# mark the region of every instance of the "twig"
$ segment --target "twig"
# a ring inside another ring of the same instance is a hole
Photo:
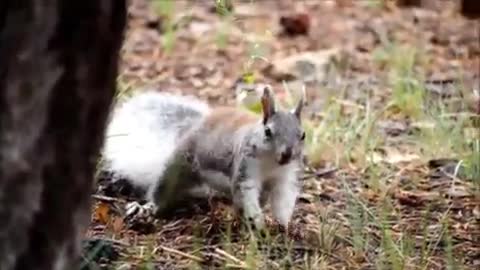
[[[92,195],[92,198],[102,201],[107,202],[123,202],[123,200],[117,198],[105,196],[103,195]]]
[[[227,268],[243,269],[250,269],[247,266],[243,265],[227,264],[224,266]]]
[[[122,246],[129,246],[129,244],[125,242],[118,240],[102,237],[92,237],[86,240],[95,240],[109,242]]]
[[[333,167],[331,168],[326,168],[321,170],[309,172],[307,172],[303,175],[301,179],[304,180],[314,177],[320,178],[322,177],[326,177],[330,174],[334,173],[338,171],[338,168]]]
[[[186,253],[179,250],[174,249],[163,246],[159,246],[159,247],[155,249],[153,253],[155,253],[158,248],[160,248],[167,252],[171,253],[187,258],[195,261],[200,263],[205,261],[203,259],[197,256]]]
[[[230,254],[216,247],[214,251],[219,254],[242,266],[244,266],[246,265],[245,262],[242,261]]]
[[[354,102],[342,99],[333,98],[333,100],[337,102],[338,104],[349,107],[354,107],[361,110],[365,110],[365,106],[361,105]]]
[[[247,269],[249,268],[245,265],[237,264],[228,263],[224,265],[226,266],[224,267],[229,268],[243,269]],[[219,260],[220,261],[226,261],[229,257],[223,255],[223,253],[221,253],[223,256],[220,255],[215,253],[208,253],[208,256],[210,256]]]
[[[333,168],[328,168],[314,172],[314,175],[317,177],[322,177],[335,172],[338,171],[338,168],[332,167]]]

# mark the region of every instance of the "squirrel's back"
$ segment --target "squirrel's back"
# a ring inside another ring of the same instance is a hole
[[[188,135],[186,143],[189,145],[189,151],[191,155],[195,156],[200,164],[202,164],[203,170],[209,170],[221,172],[227,177],[230,177],[232,161],[235,154],[241,146],[247,134],[251,134],[252,130],[259,121],[259,117],[248,111],[239,108],[221,107],[211,108],[210,113],[204,117],[200,124],[193,129]]]
[[[203,124],[205,128],[210,129],[217,129],[222,132],[227,132],[225,133],[230,134],[243,127],[251,125],[259,121],[258,116],[248,111],[242,109],[229,107],[219,107],[212,109],[210,114],[205,116],[205,120]]]
[[[190,96],[185,96],[153,91],[145,91],[135,95],[117,106],[112,113],[110,122],[107,127],[103,153],[104,166],[103,170],[113,173],[114,178],[122,178],[126,179],[138,187],[147,188],[157,181],[164,170],[165,164],[172,154],[181,135],[189,128],[193,126],[209,113],[209,107],[205,102]]]

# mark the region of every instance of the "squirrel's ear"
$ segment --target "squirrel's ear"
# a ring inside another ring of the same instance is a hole
[[[273,92],[270,86],[269,87],[268,85],[264,87],[263,94],[261,100],[262,107],[263,113],[263,123],[265,124],[270,117],[274,114],[276,110],[275,108],[275,104]]]
[[[305,87],[302,88],[302,92],[301,94],[298,102],[294,110],[293,109],[293,113],[299,120],[301,119],[301,115],[304,104],[306,92],[305,94]]]

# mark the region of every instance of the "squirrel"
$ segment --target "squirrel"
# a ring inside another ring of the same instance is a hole
[[[280,225],[287,227],[292,215],[300,189],[299,174],[303,166],[303,156],[305,133],[301,124],[301,115],[304,98],[300,98],[295,108],[289,111],[277,108],[274,95],[270,85],[265,85],[261,97],[262,116],[240,108],[220,106],[211,108],[207,103],[192,96],[175,95],[156,91],[145,91],[132,97],[113,112],[107,128],[103,151],[103,157],[106,168],[116,176],[128,179],[133,185],[146,189],[146,200],[152,205],[156,216],[174,207],[180,201],[195,197],[225,196],[231,200],[236,211],[257,228],[263,228],[265,224],[263,208],[270,201],[272,214]]]

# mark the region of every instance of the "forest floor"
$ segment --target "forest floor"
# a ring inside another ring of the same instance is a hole
[[[154,228],[146,232],[129,226],[124,219],[124,198],[98,193],[94,195],[94,207],[88,236],[111,240],[121,255],[111,261],[98,263],[117,269],[461,269],[480,269],[480,134],[473,118],[479,97],[480,23],[462,18],[454,1],[425,1],[431,4],[420,8],[400,8],[392,4],[371,0],[314,1],[270,0],[233,1],[233,10],[216,13],[213,0],[186,1],[132,0],[129,6],[129,24],[123,49],[119,85],[121,91],[148,87],[178,93],[193,94],[213,104],[235,105],[235,86],[240,77],[271,84],[281,98],[286,86],[295,93],[305,82],[308,102],[304,115],[306,120],[308,165],[302,178],[303,188],[291,223],[293,229],[287,234],[270,225],[268,235],[260,236],[241,227],[228,203],[212,202],[208,208],[199,207],[194,213],[156,221]],[[307,35],[284,34],[284,22],[297,13],[305,13],[311,23],[296,22],[296,29],[308,28]]]

